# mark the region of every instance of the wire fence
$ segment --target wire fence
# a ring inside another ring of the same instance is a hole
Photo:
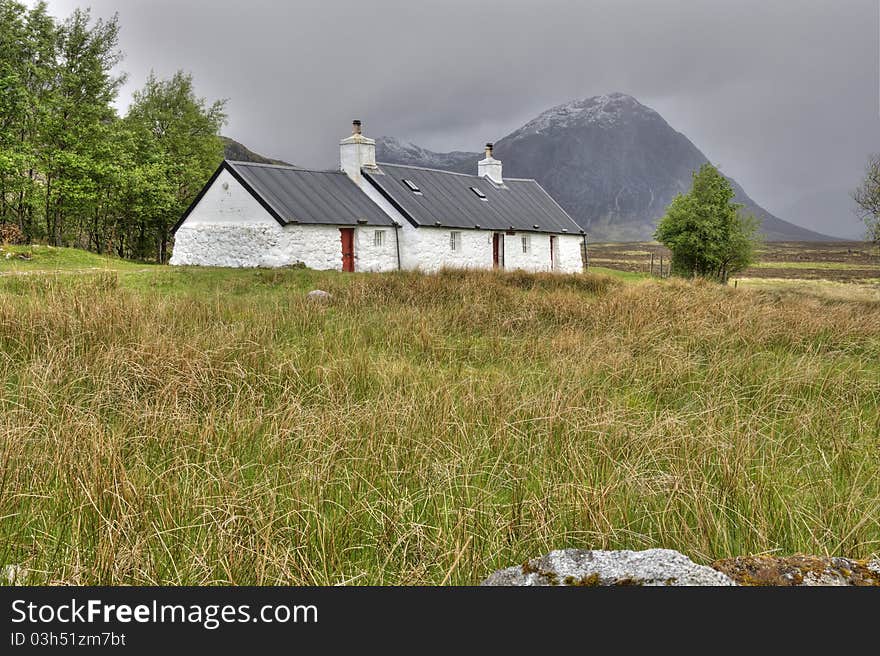
[[[668,278],[671,274],[671,259],[662,255],[656,256],[655,253],[650,253],[650,260],[647,266],[647,272],[652,276],[656,276],[662,278]]]

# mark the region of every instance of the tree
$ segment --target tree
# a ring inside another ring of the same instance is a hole
[[[880,155],[873,155],[868,161],[865,178],[860,186],[853,194],[853,198],[858,206],[859,212],[866,225],[868,239],[880,245]]]
[[[47,237],[55,245],[76,244],[80,226],[93,214],[100,192],[98,182],[102,176],[100,169],[107,164],[101,157],[109,151],[105,142],[111,131],[107,127],[118,118],[112,104],[125,77],[112,75],[112,71],[121,58],[121,53],[117,50],[119,29],[117,15],[108,20],[99,19],[92,23],[89,11],[77,9],[58,29],[58,55],[56,65],[56,82],[50,102],[50,110],[43,121],[44,137],[41,147],[45,180],[45,217]]]
[[[43,187],[37,159],[44,133],[45,118],[50,104],[48,100],[55,84],[58,49],[58,31],[54,19],[49,15],[45,2],[39,2],[30,10],[22,3],[11,0],[0,0],[0,222],[16,224],[28,239],[44,236],[39,220]]]
[[[756,248],[760,242],[757,233],[758,224],[754,217],[741,215],[742,205],[733,202],[735,194],[729,181],[712,165],[707,163],[694,173],[692,189],[688,194],[680,194],[672,201],[658,227],[654,237],[672,251],[672,272],[677,275],[706,277],[726,284],[730,276],[746,268],[754,261]]]
[[[123,55],[118,49],[119,26],[117,17],[93,20],[88,10],[76,10],[62,22],[49,15],[45,1],[29,7],[19,0],[0,0],[0,226],[5,234],[22,235],[27,241],[44,240],[56,245],[76,246],[102,252],[111,250],[122,257],[166,261],[170,229],[223,158],[223,146],[218,133],[225,121],[224,102],[207,103],[195,95],[191,76],[180,72],[167,81],[151,75],[143,89],[137,93],[126,119],[120,119],[113,105],[124,77],[115,70]]]
[[[158,262],[167,260],[170,229],[214,171],[223,157],[223,143],[220,137],[220,129],[226,123],[225,100],[216,101],[210,105],[203,99],[196,96],[191,75],[178,71],[170,80],[160,80],[152,73],[148,79],[144,88],[134,94],[133,102],[125,119],[127,126],[133,133],[137,144],[136,164],[151,172],[141,182],[141,189],[147,192],[150,179],[155,179],[157,170],[168,185],[152,189],[156,203],[153,210],[142,204],[138,221],[140,235],[147,235],[155,243]],[[147,194],[139,196],[147,202],[151,196]]]

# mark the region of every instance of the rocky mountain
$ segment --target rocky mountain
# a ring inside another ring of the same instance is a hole
[[[638,241],[651,239],[657,221],[676,194],[690,190],[692,172],[709,160],[685,135],[672,128],[658,113],[625,94],[615,93],[566,103],[550,109],[495,143],[495,156],[504,161],[504,176],[534,178],[561,204],[595,241]],[[392,137],[377,138],[377,161],[413,165],[469,173],[475,172],[481,153],[460,152],[436,153]],[[824,241],[830,238],[775,217],[755,203],[735,181],[731,180],[740,203],[760,220],[765,238],[776,241]]]
[[[401,164],[408,164],[443,170],[471,173],[476,170],[476,159],[482,158],[482,154],[463,151],[454,151],[447,153],[437,153],[408,142],[392,137],[379,137],[377,141],[377,160],[381,162]]]

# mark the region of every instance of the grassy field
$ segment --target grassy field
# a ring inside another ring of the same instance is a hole
[[[840,282],[880,281],[880,250],[865,242],[767,242],[758,252],[759,260],[755,265],[741,274],[739,278],[761,278],[826,280]],[[658,243],[608,243],[591,245],[591,262],[598,266],[648,275],[652,272],[652,254],[653,258],[653,273],[659,275],[661,256],[665,273],[668,269],[670,252]]]
[[[111,270],[129,272],[150,269],[150,265],[128,261],[113,257],[99,255],[83,250],[53,247],[42,245],[14,246],[0,244],[0,274],[11,275],[37,272],[42,273],[57,271],[67,274]]]
[[[408,273],[360,275],[302,270],[240,271],[152,267],[48,248],[0,261],[0,564],[24,565],[32,583],[115,584],[475,584],[493,570],[559,548],[678,548],[699,562],[743,554],[808,552],[861,558],[880,553],[880,303],[771,288],[737,289],[630,274],[571,276],[449,272],[431,277]],[[310,302],[304,294],[317,287],[333,293],[330,303]]]

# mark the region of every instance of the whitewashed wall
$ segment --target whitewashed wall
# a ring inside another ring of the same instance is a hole
[[[512,235],[505,235],[504,258],[504,265],[506,270],[521,270],[533,272],[538,271],[549,271],[551,267],[550,250],[550,236],[546,234],[532,233],[516,233]],[[530,243],[528,253],[523,253],[522,240],[523,235],[528,236]]]
[[[490,269],[493,265],[493,231],[461,230],[461,250],[452,251],[450,245],[451,228],[415,227],[408,225],[401,229],[402,267],[406,269],[434,272],[444,267],[457,268]],[[504,235],[504,270],[551,271],[550,235],[542,233],[517,233],[513,235]],[[576,273],[584,271],[580,254],[581,236],[558,235],[559,257],[556,271],[566,273]],[[527,253],[522,252],[522,234],[530,234],[530,247]]]
[[[223,171],[175,235],[175,242],[170,263],[174,265],[195,265],[229,267],[279,267],[302,262],[311,268],[342,270],[342,250],[339,226],[311,225],[289,225],[282,227],[228,171]],[[359,271],[379,271],[397,269],[397,258],[393,227],[387,227],[383,247],[374,246],[374,227],[360,226],[355,229],[355,268]]]
[[[557,270],[566,273],[579,273],[584,271],[584,265],[582,255],[582,247],[584,240],[583,235],[560,235],[558,239],[559,249],[559,262]]]
[[[355,231],[355,270],[369,272],[387,271],[396,270],[398,266],[395,230],[394,226],[358,226]],[[375,246],[375,231],[384,231],[384,242],[382,246]],[[336,239],[339,240],[338,230]]]
[[[443,268],[460,268],[483,269],[492,268],[492,233],[488,231],[468,230],[457,231],[460,235],[459,249],[454,252],[451,248],[451,229],[447,228],[421,227],[416,229],[411,227],[402,232],[402,238],[403,268],[428,272],[435,272]]]
[[[551,261],[550,235],[545,233],[525,233],[519,232],[512,235],[505,235],[505,251],[504,264],[506,270],[522,270],[532,272],[551,271]],[[577,273],[583,270],[580,251],[581,236],[561,234],[557,236],[557,243],[559,247],[558,260],[555,271],[566,273]],[[529,236],[529,246],[528,251],[524,253],[522,239],[524,235]]]
[[[224,169],[217,178],[188,217],[181,228],[210,224],[214,225],[221,224],[266,224],[281,227],[275,220],[243,186],[233,177],[229,171]]]
[[[270,266],[282,266],[290,263],[286,253],[283,228],[228,171],[223,170],[175,234],[175,241],[170,261],[171,265],[195,265],[237,267]]]

